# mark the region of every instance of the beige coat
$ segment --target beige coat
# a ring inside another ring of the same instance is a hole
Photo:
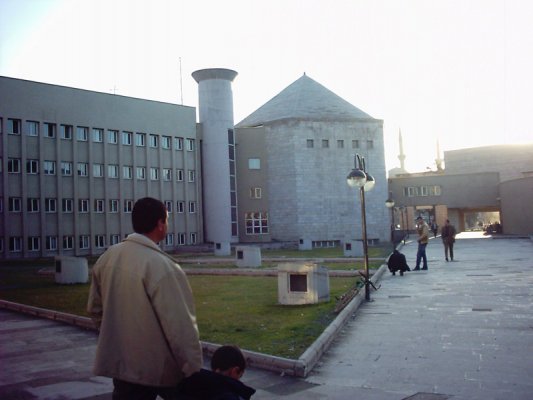
[[[202,365],[202,352],[196,320],[194,304],[191,290],[183,270],[151,240],[143,235],[131,234],[123,242],[109,248],[98,260],[92,270],[92,279],[88,304],[88,311],[100,329],[94,369],[95,374],[149,386],[174,386],[185,376],[200,369]]]

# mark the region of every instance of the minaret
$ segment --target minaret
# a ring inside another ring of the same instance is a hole
[[[235,150],[233,103],[231,84],[238,72],[227,69],[217,68],[193,71],[192,76],[199,85],[199,121],[202,131],[202,185],[204,204],[204,215],[205,241],[214,243],[216,255],[231,255],[231,243],[238,241]]]
[[[398,157],[400,161],[400,167],[402,171],[405,171],[405,166],[404,162],[406,157],[404,153],[403,144],[402,134],[401,133],[401,129],[399,129],[399,145],[400,153],[398,156]]]
[[[444,169],[443,166],[443,160],[440,156],[441,153],[440,148],[440,144],[438,138],[436,143],[437,147],[437,156],[435,160],[437,171],[441,171]]]

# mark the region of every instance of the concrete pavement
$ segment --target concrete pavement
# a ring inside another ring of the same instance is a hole
[[[403,399],[432,400],[452,398],[456,400],[494,399],[519,400],[533,399],[533,242],[528,239],[490,239],[476,235],[460,234],[456,243],[454,263],[446,263],[440,238],[431,240],[428,246],[429,271],[408,272],[402,277],[386,273],[380,281],[381,289],[371,292],[372,302],[363,303],[307,378],[296,378],[256,369],[249,369],[242,380],[259,390],[253,398],[257,400],[279,398],[290,400],[340,399],[397,400]],[[91,376],[91,367],[97,337],[93,332],[51,321],[0,310],[0,399],[110,399],[111,383],[109,379]],[[413,269],[417,243],[408,243],[402,250]]]

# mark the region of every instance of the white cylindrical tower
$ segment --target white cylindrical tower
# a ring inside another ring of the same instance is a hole
[[[215,243],[215,254],[224,255],[229,255],[231,251],[230,243],[238,241],[235,144],[233,110],[233,101],[231,83],[238,73],[228,69],[217,68],[193,71],[192,76],[199,85],[199,121],[201,125],[203,139],[202,144],[203,185],[205,241]]]

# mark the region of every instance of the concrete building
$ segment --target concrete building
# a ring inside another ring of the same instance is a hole
[[[346,177],[354,166],[354,154],[358,153],[365,158],[367,169],[377,181],[375,188],[366,194],[368,239],[387,240],[390,221],[385,204],[387,190],[384,157],[383,121],[375,119],[352,105],[304,74],[272,99],[236,125],[239,220],[240,242],[296,242],[307,248],[339,245],[345,241],[361,238],[361,211],[358,191],[347,186]]]
[[[447,218],[461,231],[468,228],[465,217],[468,213],[487,212],[498,212],[504,233],[525,235],[533,233],[533,143],[520,145],[501,145],[462,149],[444,152],[444,169],[420,173],[398,173],[389,178],[389,186],[395,201],[395,223],[407,229],[414,229],[414,217],[421,214],[428,220],[435,218],[438,225],[442,226]],[[402,221],[402,212],[409,212],[409,216]]]
[[[9,78],[0,78],[0,258],[43,257],[57,255],[97,255],[132,232],[130,214],[135,200],[147,196],[159,198],[166,203],[170,215],[168,236],[162,246],[169,251],[179,245],[203,243],[201,212],[202,202],[198,178],[202,174],[197,141],[195,108]]]
[[[196,108],[4,77],[0,77],[0,258],[27,258],[56,256],[97,256],[132,232],[130,212],[136,199],[147,196],[162,199],[169,210],[169,231],[162,248],[172,253],[180,246],[210,243],[219,254],[229,254],[234,243],[303,244],[305,248],[341,245],[346,240],[361,239],[361,211],[358,191],[347,186],[346,177],[354,166],[354,153],[362,155],[377,184],[366,196],[368,236],[372,240],[388,240],[389,215],[384,205],[387,194],[383,141],[383,121],[371,117],[305,75],[296,81],[234,128],[231,83],[238,73],[227,69],[208,69],[194,72],[193,77],[199,84],[199,120],[196,124]]]

